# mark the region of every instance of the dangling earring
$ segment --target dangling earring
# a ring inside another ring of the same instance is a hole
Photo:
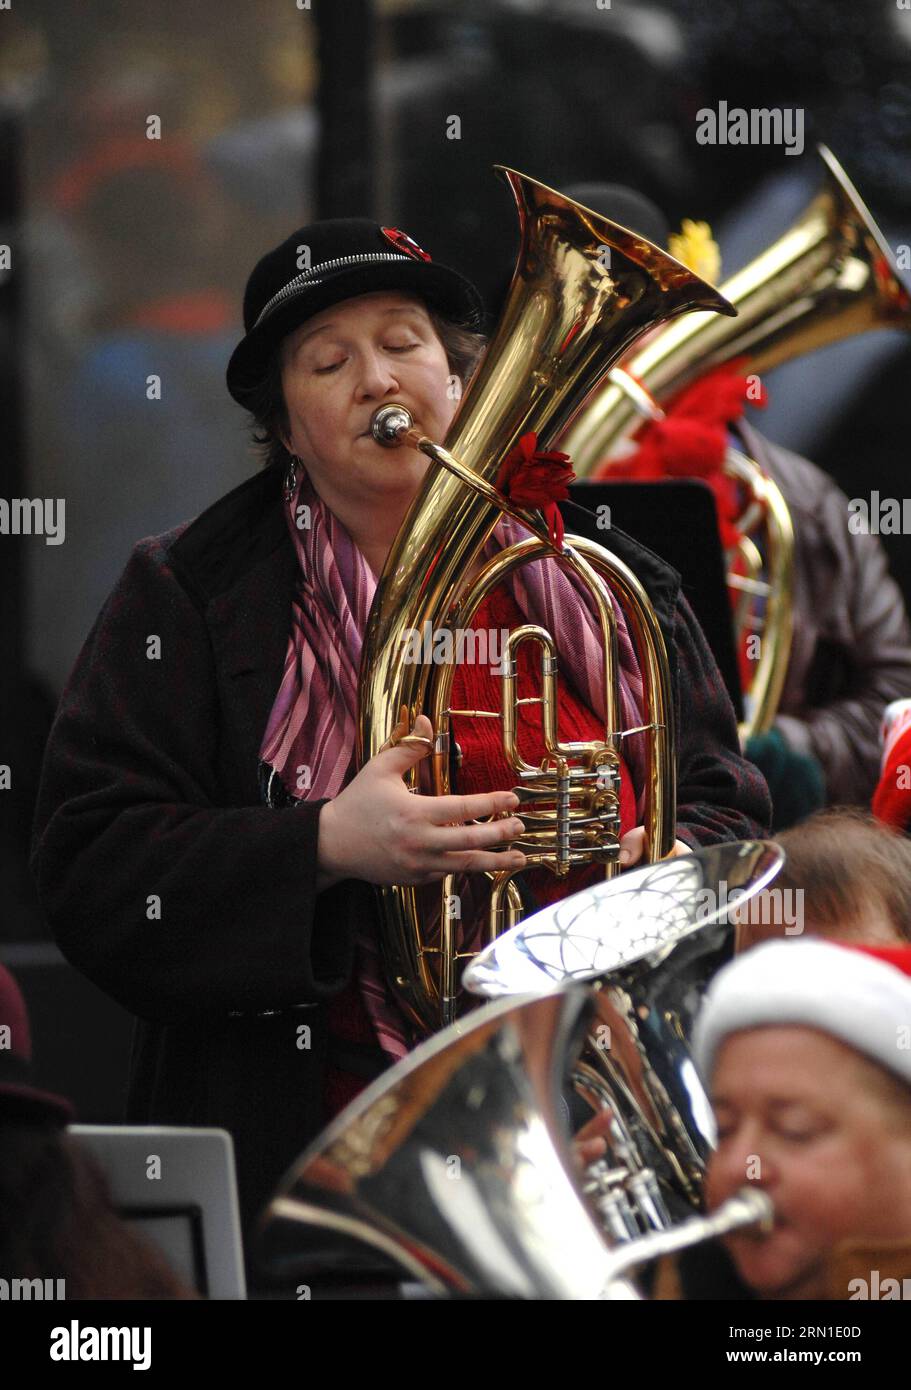
[[[287,469],[284,481],[284,493],[286,502],[290,502],[297,484],[298,476],[297,470],[301,460],[295,455],[291,455],[291,460]]]

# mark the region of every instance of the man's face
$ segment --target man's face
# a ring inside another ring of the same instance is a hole
[[[718,1148],[708,1164],[706,1195],[710,1211],[752,1179],[771,1196],[776,1215],[774,1229],[765,1237],[743,1232],[724,1241],[744,1281],[766,1298],[810,1298],[826,1296],[825,1264],[828,1256],[842,1240],[859,1242],[911,1237],[911,1099],[905,1102],[882,1069],[828,1035],[804,1026],[770,1026],[733,1033],[720,1046],[710,1089],[718,1123]]]
[[[430,462],[411,448],[387,449],[376,443],[370,433],[371,418],[378,407],[393,401],[406,405],[423,434],[436,441],[442,440],[458,404],[459,384],[451,375],[446,353],[422,302],[408,295],[382,292],[348,299],[315,315],[284,340],[281,347],[282,385],[291,428],[286,443],[305,465],[317,492],[333,511],[365,503],[400,508],[410,502]]]

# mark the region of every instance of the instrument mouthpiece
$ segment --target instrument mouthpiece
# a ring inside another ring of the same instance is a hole
[[[735,1229],[739,1226],[755,1225],[759,1234],[767,1234],[773,1229],[775,1218],[775,1210],[771,1199],[766,1192],[758,1188],[743,1187],[718,1210],[727,1214],[732,1224],[730,1229]]]
[[[402,435],[413,427],[413,419],[410,413],[403,405],[391,404],[380,408],[375,413],[371,422],[371,431],[376,442],[386,447],[395,447],[400,444]]]

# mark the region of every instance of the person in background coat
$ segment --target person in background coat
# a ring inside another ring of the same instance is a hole
[[[93,1156],[66,1128],[76,1117],[69,1100],[35,1086],[32,1077],[32,1034],[25,1001],[14,977],[0,964],[0,1246],[0,1262],[5,1300],[7,1281],[43,1281],[54,1297],[72,1300],[117,1299],[180,1299],[196,1297],[179,1279],[156,1247],[138,1236],[116,1213],[105,1174]]]

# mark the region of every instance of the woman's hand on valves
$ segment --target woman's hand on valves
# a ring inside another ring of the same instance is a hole
[[[431,796],[410,791],[402,778],[428,756],[433,746],[433,730],[429,718],[420,714],[409,731],[405,711],[389,741],[335,798],[320,808],[318,848],[318,888],[322,890],[341,879],[356,878],[377,884],[425,885],[441,881],[446,874],[509,870],[514,872],[526,866],[525,855],[518,851],[496,851],[497,846],[519,837],[525,828],[519,819],[506,814],[516,809],[519,800],[510,790],[468,795]],[[477,825],[476,820],[494,816],[492,820]]]

